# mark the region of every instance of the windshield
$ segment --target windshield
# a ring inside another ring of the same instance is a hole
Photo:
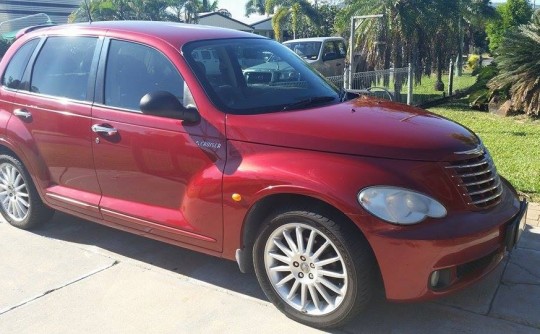
[[[292,50],[301,57],[310,60],[316,60],[319,56],[321,46],[322,42],[292,42],[283,44]]]
[[[183,52],[187,60],[209,97],[216,106],[225,112],[237,114],[253,114],[305,108],[339,102],[339,93],[336,87],[327,81],[312,69],[293,52],[279,43],[271,40],[243,38],[239,39],[205,40],[190,43],[183,47]]]

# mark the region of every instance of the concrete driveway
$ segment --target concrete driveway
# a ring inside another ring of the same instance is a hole
[[[318,332],[286,318],[269,303],[260,289],[254,275],[244,275],[238,271],[236,263],[200,254],[115,230],[62,214],[57,213],[53,220],[41,229],[31,232],[18,230],[0,221],[0,333],[276,333]],[[397,304],[386,302],[380,290],[371,308],[347,327],[334,332],[343,333],[540,333],[540,205],[532,204],[529,212],[527,229],[518,247],[486,280],[450,298],[427,303]]]

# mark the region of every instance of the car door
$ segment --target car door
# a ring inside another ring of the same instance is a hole
[[[89,216],[100,217],[98,206],[101,194],[94,169],[90,130],[91,102],[99,49],[101,42],[100,38],[87,36],[53,36],[42,40],[30,62],[33,66],[27,66],[21,85],[13,100],[13,116],[8,123],[8,135],[22,151],[40,189],[44,189],[45,201]]]
[[[322,54],[321,59],[323,64],[321,73],[325,76],[336,76],[338,72],[338,66],[339,60],[338,60],[336,47],[333,40],[327,40],[323,42],[322,50]]]
[[[98,77],[98,92],[92,114],[92,127],[94,132],[93,149],[96,172],[102,192],[100,207],[103,217],[108,221],[162,237],[213,250],[221,250],[222,224],[221,183],[225,152],[225,138],[203,118],[197,124],[189,124],[177,119],[141,114],[139,107],[140,100],[145,94],[157,91],[167,91],[175,95],[185,106],[194,104],[190,91],[173,62],[156,48],[136,42],[117,39],[106,40]]]

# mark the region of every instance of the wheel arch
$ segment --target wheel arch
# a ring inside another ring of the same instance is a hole
[[[245,273],[254,271],[253,264],[253,248],[255,241],[266,218],[278,210],[282,210],[286,208],[293,210],[301,209],[313,211],[326,216],[342,224],[350,233],[357,233],[360,238],[365,238],[364,234],[358,226],[344,213],[336,207],[321,199],[307,195],[291,193],[281,193],[268,195],[260,199],[250,207],[245,217],[242,228],[241,237],[241,248],[236,251],[236,259],[239,265],[241,271]]]

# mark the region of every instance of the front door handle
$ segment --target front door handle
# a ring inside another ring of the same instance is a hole
[[[32,116],[30,112],[29,112],[25,109],[15,109],[13,112],[14,115],[25,119],[30,119]]]
[[[96,124],[91,126],[91,128],[94,133],[99,133],[104,134],[108,136],[112,136],[118,133],[117,129],[114,128]]]

